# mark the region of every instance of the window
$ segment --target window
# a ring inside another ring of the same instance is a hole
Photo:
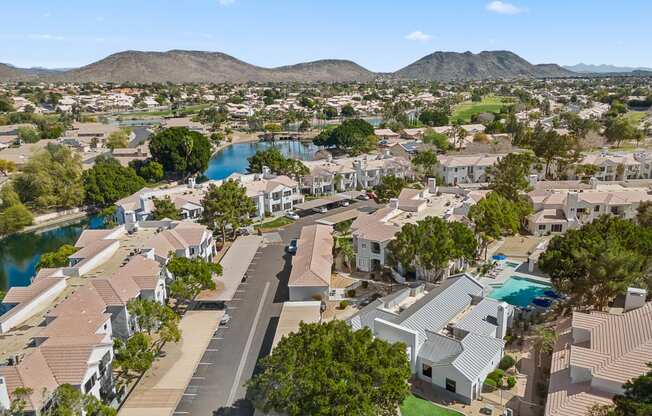
[[[598,212],[600,211],[600,207],[601,206],[597,205],[594,207],[594,212]]]
[[[456,381],[448,378],[447,377],[445,381],[446,383],[446,390],[447,390],[454,393],[456,392]]]
[[[432,378],[432,368],[431,366],[426,364],[422,364],[422,375],[429,378]]]
[[[96,379],[96,374],[92,374],[94,375],[84,384],[84,392],[87,393],[92,389],[95,383]]]
[[[562,225],[560,224],[552,224],[551,231],[554,232],[562,232]]]
[[[542,224],[538,226],[538,228],[541,232],[542,231],[546,230],[546,225]]]

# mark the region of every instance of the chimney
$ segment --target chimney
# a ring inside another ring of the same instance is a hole
[[[432,194],[436,194],[438,189],[437,190],[436,178],[428,178],[428,191]]]
[[[385,149],[384,152],[384,157],[387,158],[391,158],[391,153],[389,149]]]
[[[538,181],[538,175],[536,174],[530,174],[528,178],[529,186],[534,188],[536,185]]]
[[[262,176],[265,180],[266,179],[270,177],[271,177],[271,171],[269,167],[265,166],[263,166],[262,169]]]
[[[148,197],[144,195],[141,195],[140,198],[140,208],[142,211],[146,211],[146,203],[148,199]]]
[[[644,306],[646,299],[647,292],[645,289],[629,287],[627,291],[625,299],[624,312],[627,312]]]
[[[196,180],[195,177],[190,177],[188,180],[188,184],[189,188],[195,188],[196,184]]]
[[[564,211],[566,215],[567,219],[571,220],[576,219],[576,210],[578,205],[578,201],[579,197],[577,192],[568,192],[566,199],[566,205]]]
[[[399,208],[399,199],[395,198],[393,198],[389,200],[389,206],[394,210]]]
[[[496,338],[501,339],[505,337],[507,330],[510,323],[508,314],[509,310],[509,306],[504,302],[500,302],[497,307],[497,325]]]

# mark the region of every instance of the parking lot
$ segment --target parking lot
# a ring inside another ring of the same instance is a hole
[[[218,329],[214,334],[189,385],[175,411],[174,415],[252,415],[254,410],[251,404],[246,398],[246,389],[244,385],[252,376],[258,359],[269,354],[283,302],[288,300],[287,282],[289,277],[291,265],[291,257],[285,250],[285,246],[293,239],[298,238],[301,228],[327,216],[356,207],[367,211],[376,205],[373,201],[360,201],[348,207],[341,207],[323,213],[308,215],[285,227],[278,230],[279,240],[268,240],[263,243],[254,256],[247,273],[248,279],[239,285],[232,301],[226,303],[227,307],[226,311],[231,317],[229,324]]]

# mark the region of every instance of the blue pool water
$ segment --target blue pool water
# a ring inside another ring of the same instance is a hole
[[[512,305],[522,307],[526,307],[531,304],[533,299],[540,296],[544,296],[544,292],[553,289],[550,285],[519,277],[513,276],[506,281],[502,285],[495,288],[489,293],[488,297],[494,299],[504,301]]]
[[[277,148],[286,156],[301,160],[313,160],[315,152],[320,149],[310,142],[288,141],[280,141],[276,142],[265,142],[243,143],[234,144],[223,149],[216,153],[210,161],[208,168],[205,174],[208,178],[216,180],[223,179],[234,173],[245,173],[248,166],[248,158],[252,156],[259,150],[265,150],[271,147]]]

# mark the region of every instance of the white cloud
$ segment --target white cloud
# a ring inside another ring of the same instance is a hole
[[[502,1],[493,1],[487,4],[486,9],[489,11],[501,14],[513,15],[521,13],[525,11],[525,9],[514,5],[515,4],[507,3]]]
[[[49,34],[31,34],[27,36],[32,39],[45,40],[58,40],[56,41],[65,40],[64,36]]]
[[[420,31],[415,31],[405,36],[405,39],[415,41],[422,42],[426,42],[432,39],[432,36],[428,34],[424,33]]]
[[[235,3],[235,0],[218,0],[219,5],[222,6],[229,6]]]

